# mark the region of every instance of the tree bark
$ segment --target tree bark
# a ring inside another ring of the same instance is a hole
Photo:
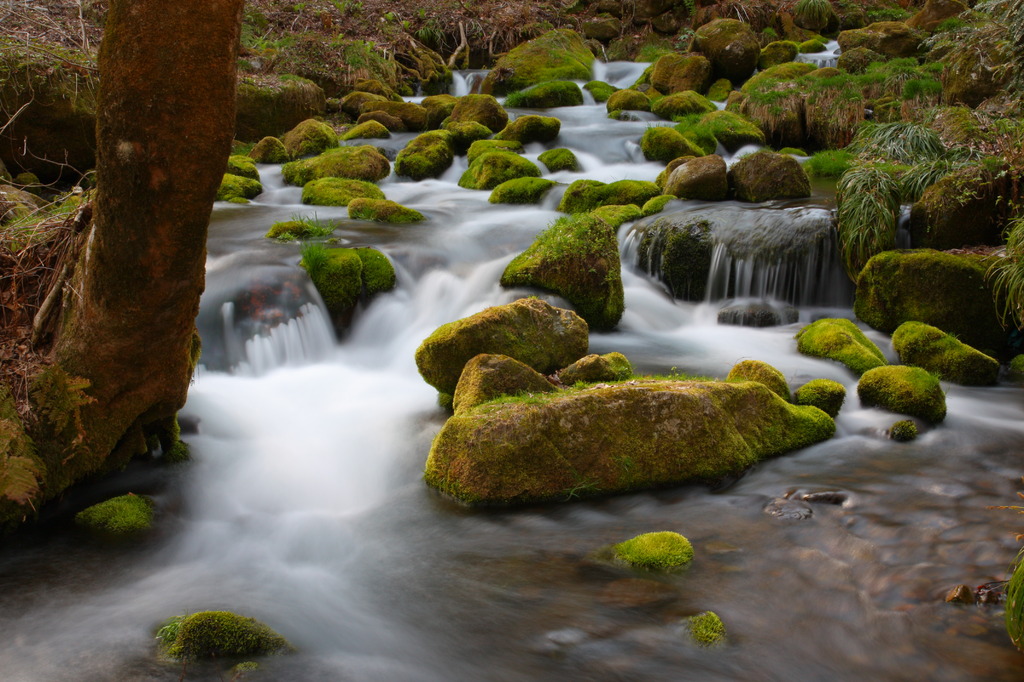
[[[213,202],[225,169],[234,130],[236,59],[243,0],[180,0],[170,3],[147,0],[112,0],[98,59],[101,77],[97,130],[97,187],[94,221],[78,259],[56,348],[56,362],[66,373],[89,380],[91,402],[81,406],[75,446],[47,458],[49,495],[86,475],[120,466],[143,447],[143,428],[172,417],[184,403],[194,364],[195,320],[204,283],[207,227]]]

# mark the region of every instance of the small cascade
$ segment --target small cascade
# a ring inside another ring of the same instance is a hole
[[[489,70],[460,70],[451,72],[453,76],[450,93],[454,96],[459,97],[479,91],[480,85],[489,72]]]
[[[837,65],[838,58],[841,52],[837,41],[832,40],[827,42],[824,51],[816,53],[802,53],[797,55],[795,61],[814,64],[817,68],[834,67]]]
[[[617,61],[605,62],[594,60],[592,75],[594,80],[602,81],[619,88],[630,88],[639,79],[650,64],[642,62]]]

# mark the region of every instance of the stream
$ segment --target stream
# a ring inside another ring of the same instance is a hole
[[[284,186],[279,166],[260,166],[265,192],[249,205],[216,204],[210,226],[207,285],[198,322],[204,343],[203,359],[181,416],[194,461],[174,468],[137,465],[64,501],[68,512],[127,491],[152,495],[158,508],[157,530],[140,544],[97,544],[62,520],[13,539],[0,556],[0,679],[11,682],[180,679],[181,665],[157,661],[154,631],[169,616],[222,608],[261,619],[290,640],[296,653],[264,659],[247,679],[411,682],[581,680],[1021,680],[1021,659],[1005,632],[1002,606],[946,604],[945,593],[960,582],[973,586],[1005,579],[1018,550],[1018,516],[989,506],[1013,504],[1024,473],[1024,393],[1017,385],[977,388],[947,384],[948,417],[911,443],[890,442],[884,433],[898,416],[859,406],[855,376],[840,364],[798,355],[793,335],[819,316],[852,316],[852,290],[836,260],[828,212],[835,204],[829,184],[816,184],[811,199],[763,204],[671,202],[663,213],[687,211],[721,221],[715,239],[730,245],[759,230],[785,241],[812,230],[814,246],[758,261],[757,250],[717,250],[708,302],[677,302],[636,265],[637,224],[620,227],[626,311],[616,332],[591,335],[591,352],[622,351],[642,373],[682,372],[721,378],[741,359],[765,360],[783,372],[794,389],[814,377],[840,381],[849,391],[832,440],[761,463],[736,480],[585,501],[510,509],[468,510],[438,495],[422,482],[423,461],[446,416],[416,369],[413,351],[439,325],[536,292],[503,289],[497,284],[505,265],[558,216],[558,187],[538,206],[493,205],[487,193],[457,187],[466,159],[459,156],[443,177],[415,183],[392,176],[379,183],[386,196],[429,217],[419,225],[385,225],[349,220],[345,208],[303,206],[300,188]],[[299,245],[263,239],[272,222],[310,215],[336,221],[339,244],[376,246],[396,264],[398,287],[358,310],[351,329],[338,340],[299,262]],[[644,161],[637,142],[654,120],[612,121],[591,98],[586,105],[542,112],[563,120],[556,142],[526,146],[531,161],[547,147],[571,147],[584,169],[544,175],[565,184],[579,178],[653,180],[664,166]],[[596,553],[640,532],[675,530],[691,540],[697,556],[681,573],[653,575],[606,563]],[[797,306],[797,323],[757,328],[717,324],[727,293],[748,301]],[[718,613],[728,629],[724,644],[701,649],[688,638],[682,619],[708,609]],[[595,76],[620,86],[632,84],[646,64],[597,64]],[[227,661],[189,665],[186,680],[229,680]],[[382,142],[394,152],[414,136],[410,132]],[[895,360],[887,335],[865,330]],[[460,74],[452,92],[467,91],[473,74]],[[802,495],[823,492],[828,502],[804,502]]]

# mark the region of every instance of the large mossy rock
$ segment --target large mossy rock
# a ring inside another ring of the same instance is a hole
[[[857,387],[858,396],[864,406],[872,407],[876,406],[897,413],[919,418],[932,423],[939,423],[945,418],[946,410],[945,395],[937,378],[922,368],[899,365],[890,365],[869,370],[862,375]]]
[[[284,134],[282,141],[290,158],[297,159],[304,157],[317,155],[327,150],[338,146],[338,136],[331,126],[315,119],[306,119]]]
[[[508,114],[498,101],[492,96],[488,94],[471,94],[461,97],[453,108],[449,118],[453,122],[476,122],[485,126],[494,133],[501,132],[509,122]]]
[[[765,135],[757,125],[743,116],[734,112],[722,110],[707,113],[698,120],[697,125],[707,130],[727,151],[734,152],[744,146],[754,144],[765,145]]]
[[[287,652],[292,648],[287,640],[259,621],[225,611],[203,611],[170,620],[160,631],[165,633],[170,625],[177,634],[172,641],[166,643],[166,653],[170,658],[187,662],[213,658],[260,656]]]
[[[287,163],[281,168],[285,182],[293,185],[302,186],[313,180],[330,177],[347,178],[375,182],[387,177],[390,173],[391,167],[387,159],[375,148],[369,145],[341,147],[329,150],[318,156]]]
[[[228,173],[225,173],[215,198],[218,201],[227,201],[237,203],[247,203],[248,200],[256,197],[263,191],[262,184],[257,180]]]
[[[326,110],[326,98],[323,90],[313,82],[299,77],[289,76],[280,78],[262,78],[258,81],[241,78],[237,87],[235,138],[245,142],[257,141],[268,136],[278,136],[304,121],[324,114]]]
[[[799,352],[806,355],[834,360],[845,365],[859,375],[867,371],[887,364],[884,354],[852,321],[841,318],[827,318],[816,321],[800,330],[796,336]]]
[[[546,178],[530,177],[524,177],[505,181],[494,188],[489,199],[489,203],[506,204],[537,204],[557,183]]]
[[[255,163],[274,164],[283,164],[289,160],[288,155],[283,143],[280,139],[272,136],[268,136],[259,140],[247,154]]]
[[[471,166],[482,155],[489,152],[511,152],[517,154],[523,153],[523,146],[519,141],[505,140],[483,139],[472,142],[469,146],[466,153],[467,163]]]
[[[790,405],[762,385],[752,382],[633,381],[626,384],[581,389],[535,396],[531,400],[481,406],[449,419],[435,439],[426,463],[425,482],[469,505],[514,504],[570,499],[654,488],[694,481],[714,481],[739,473],[760,460],[829,439],[835,431],[834,421],[818,408]]]
[[[589,212],[602,206],[614,206],[632,204],[641,208],[650,200],[662,194],[661,189],[654,183],[636,180],[621,180],[607,184],[596,180],[580,179],[570,184],[559,203],[558,210],[563,212],[572,214]]]
[[[352,200],[359,198],[378,199],[384,199],[385,195],[375,184],[360,180],[341,178],[330,177],[309,181],[303,188],[301,200],[303,204],[323,206],[348,206]]]
[[[781,40],[779,41],[774,41],[762,48],[757,63],[758,69],[763,70],[778,65],[794,61],[799,51],[799,45],[792,41]]]
[[[506,99],[505,107],[540,108],[550,108],[582,105],[584,101],[583,93],[579,86],[573,81],[560,80],[541,83],[519,92],[510,94]]]
[[[710,61],[713,68],[714,78],[724,78],[737,83],[745,80],[753,73],[757,66],[761,48],[757,38],[749,24],[735,19],[717,19],[702,26],[696,30],[691,48],[704,54]]]
[[[909,321],[900,325],[893,334],[892,340],[893,346],[904,364],[920,367],[937,375],[944,380],[963,385],[992,385],[997,382],[999,371],[999,361],[963,343],[954,337],[933,326],[918,322]]]
[[[891,334],[905,321],[923,322],[950,333],[971,346],[991,355],[998,355],[1006,345],[1006,333],[1001,326],[992,291],[986,283],[987,260],[978,256],[953,254],[926,249],[903,251],[886,251],[871,258],[858,276],[854,311],[858,318],[876,329]]]
[[[594,56],[580,35],[570,29],[555,29],[518,46],[499,58],[494,67],[481,84],[481,93],[503,95],[547,81],[560,80],[579,80],[586,81],[590,79]]]
[[[391,135],[387,127],[375,120],[368,120],[353,127],[342,134],[339,139],[345,141],[360,139],[388,139]]]
[[[714,249],[711,224],[705,220],[697,220],[689,213],[663,215],[645,227],[637,252],[637,264],[642,270],[659,278],[674,298],[690,301],[700,301],[704,299]]]
[[[943,101],[952,104],[960,103],[972,107],[976,107],[989,98],[999,94],[1005,86],[1009,72],[1005,67],[1005,57],[1002,51],[993,49],[981,51],[967,49],[957,51],[947,57],[942,81],[943,85]]]
[[[453,395],[464,367],[469,360],[481,353],[506,355],[526,364],[541,373],[550,374],[586,355],[589,343],[589,329],[585,321],[573,311],[557,308],[539,299],[527,298],[505,305],[488,308],[476,314],[441,326],[422,342],[415,354],[417,367],[424,380],[443,394]]]
[[[657,126],[649,128],[642,135],[640,143],[642,153],[647,160],[660,161],[666,163],[680,157],[686,156],[699,157],[705,154],[704,150],[677,130],[670,127]]]
[[[650,98],[643,92],[633,89],[621,89],[612,93],[605,102],[606,110],[610,113],[617,111],[650,111],[651,107]]]
[[[921,43],[925,36],[924,32],[910,27],[904,22],[888,21],[890,22],[877,22],[860,29],[842,31],[837,38],[842,52],[860,47],[864,47],[891,58],[915,57],[921,49]]]
[[[793,402],[800,405],[812,405],[821,409],[833,418],[837,416],[846,398],[846,389],[843,384],[832,380],[824,379],[814,379],[801,386],[793,393]]]
[[[375,249],[365,248],[336,248],[328,250],[325,258],[315,259],[305,256],[300,264],[307,272],[337,326],[344,326],[361,297],[368,297],[380,292],[392,289],[396,282],[394,268],[385,255]]]
[[[510,262],[500,279],[503,287],[535,287],[558,294],[570,302],[592,329],[603,331],[612,329],[616,326],[624,310],[624,298],[617,238],[613,227],[593,215],[582,214],[559,219],[538,236],[534,243]]]
[[[547,150],[538,156],[538,160],[547,168],[548,172],[553,173],[564,170],[573,171],[581,170],[578,160],[575,155],[570,149],[564,148],[556,148]]]
[[[651,106],[651,111],[663,119],[672,120],[676,117],[697,114],[703,114],[717,111],[717,107],[707,98],[693,91],[684,91],[671,94],[654,101]]]
[[[560,131],[561,123],[558,118],[530,114],[518,117],[509,123],[503,130],[496,134],[494,139],[517,141],[524,145],[535,142],[548,143],[556,139]]]
[[[500,354],[479,354],[467,362],[463,369],[454,393],[453,410],[458,414],[478,405],[503,396],[516,396],[552,392],[558,389],[546,377],[519,360]]]
[[[730,184],[738,200],[756,203],[774,199],[810,197],[810,181],[804,169],[796,159],[789,155],[763,150],[743,157],[733,165],[728,174]]]
[[[723,158],[715,154],[691,159],[680,165],[668,175],[663,192],[683,199],[713,201],[720,201],[727,198],[729,187],[726,164]]]
[[[438,177],[451,166],[454,159],[454,151],[451,141],[451,134],[446,131],[431,131],[422,134],[410,141],[396,157],[394,167],[397,175],[411,178],[416,181]]]
[[[539,168],[532,162],[517,154],[510,152],[492,151],[481,154],[473,160],[458,182],[459,186],[467,189],[492,190],[502,183],[512,179],[526,177],[540,177],[541,173]]]
[[[787,401],[791,399],[791,394],[788,383],[783,373],[768,363],[756,360],[743,360],[733,366],[727,376],[725,381],[751,381],[763,384],[778,396]]]
[[[927,188],[911,209],[910,232],[914,246],[942,250],[979,245],[998,245],[1002,243],[1002,232],[1005,222],[1005,213],[1009,198],[1009,184],[1006,180],[1008,168],[1003,165],[978,164],[953,172]]]
[[[406,131],[419,132],[427,129],[429,116],[427,109],[416,103],[400,101],[368,101],[361,105],[361,115],[382,112],[399,120]]]
[[[706,93],[712,81],[712,65],[709,59],[702,55],[669,53],[660,57],[652,66],[649,78],[650,85],[659,92],[666,94],[691,90],[700,93]]]

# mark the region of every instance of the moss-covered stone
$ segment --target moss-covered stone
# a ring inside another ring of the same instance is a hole
[[[654,570],[668,570],[678,568],[691,562],[694,556],[694,551],[690,541],[679,533],[668,531],[661,531],[641,534],[614,546],[613,551],[616,557],[635,567]]]
[[[333,318],[347,314],[356,304],[362,289],[362,262],[355,249],[339,248],[327,250],[326,258],[322,260],[312,260],[307,253],[299,263],[307,272]]]
[[[1008,71],[1005,67],[1005,53],[1000,50],[974,50],[965,49],[955,51],[946,57],[942,83],[943,101],[953,104],[963,104],[970,107],[977,107],[985,100],[1000,93],[1005,87]]]
[[[604,102],[619,89],[605,82],[593,80],[587,83],[582,87],[590,93],[598,104]]]
[[[920,367],[939,376],[943,380],[965,385],[991,385],[997,382],[999,370],[999,362],[937,328],[920,322],[908,321],[898,327],[892,337],[893,346],[904,364]]]
[[[790,405],[759,383],[640,381],[579,389],[483,405],[449,419],[435,439],[426,463],[425,482],[469,505],[512,504],[571,499],[638,490],[697,481],[714,481],[740,472],[760,460],[830,438],[836,429],[833,420],[818,408]]]
[[[302,204],[326,206],[348,206],[351,201],[356,198],[384,199],[385,195],[377,186],[369,182],[351,179],[329,177],[308,182],[303,188],[302,195]]]
[[[940,423],[946,415],[945,395],[937,378],[922,368],[899,365],[890,365],[876,368],[866,371],[858,382],[857,391],[862,404],[869,407],[876,406],[894,412],[922,419],[932,423]]]
[[[474,142],[485,140],[493,134],[487,126],[474,121],[458,122],[446,121],[441,128],[450,134],[450,142],[456,154],[465,154]]]
[[[690,617],[687,620],[691,638],[700,646],[712,646],[722,641],[725,637],[726,629],[720,617],[712,611],[706,611]]]
[[[800,50],[798,44],[792,41],[780,40],[782,41],[774,41],[762,48],[758,58],[757,65],[758,69],[763,70],[777,65],[794,61]]]
[[[633,180],[622,180],[606,184],[596,180],[582,179],[573,182],[563,195],[558,207],[559,211],[572,214],[589,212],[601,206],[633,204],[639,207],[643,206],[646,202],[662,193],[655,183]]]
[[[623,111],[650,111],[651,105],[650,100],[646,94],[637,90],[631,89],[622,89],[616,91],[610,95],[606,101],[606,108],[608,112]]]
[[[726,150],[733,152],[744,146],[752,144],[765,145],[765,137],[760,128],[748,119],[736,113],[724,110],[707,113],[698,120],[698,125],[708,130]]]
[[[673,128],[659,126],[648,128],[644,133],[641,139],[641,150],[647,160],[667,162],[682,156],[688,156],[699,157],[705,154],[704,150]]]
[[[396,174],[405,177],[418,181],[428,178],[438,177],[451,166],[454,159],[454,151],[451,141],[451,135],[446,131],[431,131],[422,134],[410,141],[396,157],[394,166]]]
[[[714,81],[708,89],[707,94],[708,99],[717,102],[725,102],[733,88],[732,82],[725,78],[721,78]]]
[[[837,61],[837,68],[852,74],[862,74],[866,72],[870,64],[887,61],[887,57],[866,47],[857,47],[841,53]]]
[[[243,77],[237,85],[235,135],[236,139],[248,142],[255,141],[267,136],[277,136],[306,120],[323,115],[327,106],[324,90],[310,80],[290,75],[278,77],[263,74],[258,81]]]
[[[606,222],[589,214],[559,219],[537,237],[533,244],[509,263],[500,279],[503,287],[535,287],[558,294],[570,302],[592,329],[607,330],[615,327],[624,311],[624,301],[618,245],[614,229]]]
[[[507,355],[544,374],[552,373],[587,354],[589,329],[585,321],[572,311],[556,308],[538,298],[521,299],[509,304],[488,308],[476,314],[441,326],[422,342],[415,354],[417,368],[426,382],[442,393],[453,395],[465,364],[473,357],[482,353]]]
[[[335,148],[312,158],[289,162],[282,167],[283,178],[289,184],[303,186],[313,180],[331,177],[361,180],[369,182],[376,182],[388,176],[391,169],[389,161],[374,147],[367,145]]]
[[[717,111],[717,107],[707,98],[693,91],[683,91],[660,98],[651,104],[651,111],[660,117],[671,121],[676,117],[694,114],[702,114]]]
[[[406,224],[425,220],[425,216],[420,212],[402,205],[390,200],[379,198],[352,198],[347,205],[349,217],[353,219],[366,220],[376,222],[396,224]]]
[[[282,141],[276,137],[268,136],[259,140],[247,154],[256,163],[271,163],[275,164],[284,163],[290,159]]]
[[[122,537],[132,536],[149,530],[152,525],[154,504],[152,499],[146,496],[128,493],[91,506],[77,513],[75,517],[76,525],[101,534]]]
[[[169,620],[161,629],[160,633],[174,632],[174,639],[165,642],[167,655],[172,659],[190,661],[213,658],[268,655],[288,652],[292,647],[286,640],[266,625],[252,618],[245,617],[226,611],[205,611]]]
[[[548,172],[552,173],[560,171],[576,171],[580,169],[578,161],[575,155],[570,149],[564,148],[556,148],[547,150],[539,155],[538,160],[547,168]]]
[[[341,135],[340,140],[347,141],[357,139],[385,139],[390,137],[390,133],[387,127],[377,121],[371,120],[358,124]]]
[[[462,370],[453,398],[453,409],[456,415],[476,406],[502,396],[512,396],[551,392],[558,390],[546,377],[519,360],[501,354],[479,354],[468,361]]]
[[[415,103],[400,101],[381,101],[373,100],[362,103],[361,108],[361,115],[374,112],[383,112],[400,120],[405,130],[416,132],[427,130],[428,112],[423,106]]]
[[[308,119],[301,122],[285,134],[282,139],[284,146],[290,158],[295,159],[320,154],[328,149],[338,146],[338,137],[334,130],[327,124],[314,119]]]
[[[363,104],[370,102],[381,102],[388,101],[387,97],[377,94],[357,90],[349,93],[340,99],[339,107],[342,112],[354,119],[359,117],[363,112]]]
[[[793,395],[793,401],[800,405],[812,405],[819,408],[831,417],[835,418],[844,403],[846,395],[846,390],[842,383],[826,379],[816,379],[808,382],[797,389]]]
[[[711,224],[705,220],[695,220],[690,216],[684,214],[680,217],[669,215],[660,218],[648,225],[641,239],[637,254],[637,264],[642,270],[659,278],[665,285],[674,298],[690,301],[700,301],[704,298],[713,252]]]
[[[445,120],[449,118],[455,106],[458,102],[458,98],[449,94],[438,94],[426,97],[421,102],[421,104],[427,112],[427,127],[432,130],[441,128]]]
[[[541,172],[534,163],[515,153],[498,151],[492,151],[481,154],[474,159],[459,180],[459,186],[469,189],[492,190],[502,183],[512,179],[526,177],[541,177]]]
[[[525,145],[534,142],[546,143],[555,140],[559,134],[561,123],[558,118],[535,115],[526,115],[518,117],[509,123],[505,128],[495,135],[496,140],[510,140],[517,141]]]
[[[722,156],[712,155],[692,159],[678,166],[665,180],[664,193],[683,199],[719,201],[727,198],[729,189],[726,164]]]
[[[218,190],[216,196],[216,201],[227,201],[235,203],[247,203],[249,199],[254,198],[264,191],[259,181],[226,173]]]
[[[785,377],[780,371],[766,362],[755,360],[743,360],[732,367],[726,379],[728,381],[754,381],[764,385],[786,401],[790,401],[790,390]]]
[[[359,125],[373,121],[378,123],[385,127],[389,132],[406,132],[407,128],[400,118],[384,111],[378,110],[374,110],[361,113],[355,122]]]
[[[796,336],[799,352],[810,356],[830,359],[844,364],[857,374],[862,374],[867,371],[887,364],[884,354],[874,343],[870,341],[856,325],[849,320],[841,318],[827,318],[816,321],[800,330]]]
[[[397,279],[394,267],[386,255],[376,249],[368,247],[353,248],[363,267],[361,275],[363,295],[367,297],[391,290],[395,287]]]
[[[916,439],[918,435],[918,431],[917,424],[912,420],[901,420],[894,423],[890,428],[888,434],[890,439],[899,442],[908,442]]]
[[[250,157],[242,155],[233,155],[228,158],[226,173],[233,175],[258,181],[260,180],[260,176],[254,162]]]
[[[801,54],[811,54],[823,52],[826,48],[826,43],[822,40],[818,38],[812,38],[800,43],[798,47]]]
[[[734,82],[742,82],[752,74],[757,66],[761,50],[759,42],[750,25],[735,19],[716,19],[698,28],[694,34],[693,49],[702,53],[711,61],[715,78],[726,78]]]
[[[633,378],[633,369],[626,356],[618,352],[613,352],[602,355],[594,354],[587,355],[557,372],[558,379],[567,386],[571,386],[581,383],[590,383],[624,381]]]
[[[677,198],[674,195],[663,194],[653,198],[645,203],[641,208],[641,212],[644,217],[649,217],[662,211],[669,202]]]
[[[649,76],[649,85],[661,93],[666,94],[690,90],[700,93],[706,92],[712,81],[712,63],[707,57],[697,54],[685,54],[671,53],[662,56],[653,64]]]
[[[541,83],[521,91],[509,94],[505,101],[505,107],[536,108],[549,108],[582,105],[584,101],[582,91],[574,81],[562,81]]]
[[[915,246],[944,250],[976,245],[998,245],[1002,243],[1002,231],[1005,224],[1005,211],[1011,193],[1007,176],[1008,167],[1001,163],[980,163],[953,172],[927,188],[911,209],[910,233]]]
[[[899,58],[916,56],[920,50],[922,41],[925,36],[923,32],[910,27],[904,22],[891,21],[874,23],[861,29],[841,31],[837,39],[843,53],[858,47],[864,47],[889,57]]]
[[[506,181],[494,188],[489,198],[489,203],[520,204],[538,204],[556,183],[549,179],[530,177],[524,177]]]
[[[586,80],[590,78],[594,56],[580,35],[568,29],[555,29],[516,47],[498,59],[493,68],[481,84],[481,93],[502,95],[548,81],[565,80]]]
[[[921,322],[937,327],[955,336],[965,343],[990,355],[998,355],[1006,345],[1006,333],[1001,326],[992,291],[985,280],[987,262],[980,256],[958,255],[925,249],[919,250],[883,252],[870,259],[858,277],[854,311],[859,319],[878,330],[892,334],[901,323],[911,320]]]
[[[627,204],[623,205],[605,205],[592,210],[589,214],[609,225],[612,229],[616,229],[624,223],[630,221],[636,220],[644,216],[642,210],[639,206],[634,204]]]
[[[313,220],[289,220],[274,223],[265,235],[266,238],[277,239],[306,239],[323,234],[323,230],[317,222]]]
[[[495,140],[491,139],[474,141],[469,147],[467,153],[467,164],[472,165],[482,154],[496,151],[507,152],[512,152],[518,154],[523,151],[523,147],[522,143],[512,140]]]
[[[508,114],[493,96],[485,94],[470,94],[459,98],[448,119],[453,122],[461,122],[474,121],[484,125],[494,133],[500,132],[508,124]]]
[[[905,22],[912,28],[928,31],[933,31],[945,20],[959,16],[969,10],[968,5],[961,0],[926,0],[922,8]]]
[[[763,150],[743,157],[733,165],[728,174],[729,181],[737,199],[755,203],[775,199],[810,197],[810,181],[802,166],[791,156]]]

